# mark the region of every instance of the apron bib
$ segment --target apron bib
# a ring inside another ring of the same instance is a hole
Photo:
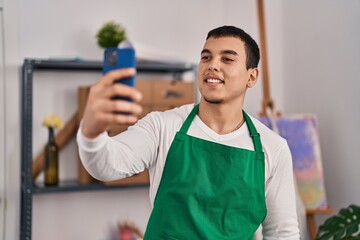
[[[176,135],[170,147],[166,160],[162,176],[145,234],[144,240],[159,240],[163,239],[172,240],[243,240],[252,239],[255,232],[266,216],[265,189],[265,176],[264,155],[259,135],[248,115],[243,111],[244,116],[254,144],[255,151],[232,147],[208,141],[187,135],[188,129],[198,111],[199,105],[196,105]]]

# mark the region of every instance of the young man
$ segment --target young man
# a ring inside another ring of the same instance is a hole
[[[127,177],[140,172],[148,167],[150,175],[150,198],[153,208],[145,235],[145,240],[172,239],[216,239],[241,240],[252,239],[256,231],[261,225],[264,239],[300,239],[297,220],[291,155],[286,141],[274,133],[254,118],[249,116],[242,110],[246,91],[255,85],[258,77],[259,48],[254,40],[241,29],[231,26],[223,26],[209,32],[203,49],[198,69],[198,83],[201,99],[198,105],[189,104],[175,109],[163,112],[152,112],[124,132],[112,138],[107,135],[106,130],[111,123],[135,123],[142,109],[137,103],[141,98],[141,94],[135,89],[112,83],[117,79],[136,74],[134,69],[117,70],[105,75],[91,88],[82,124],[77,137],[80,155],[86,169],[95,177],[102,180],[112,180]],[[110,100],[115,94],[132,98],[134,102],[118,101]],[[126,115],[114,114],[115,111],[132,113]]]

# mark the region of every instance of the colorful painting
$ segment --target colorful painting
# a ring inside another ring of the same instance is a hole
[[[287,140],[292,155],[293,161],[294,172],[298,186],[299,193],[306,209],[320,209],[327,208],[327,203],[324,184],[324,180],[321,155],[316,116],[308,114],[308,115],[285,116],[275,119],[277,130],[281,136]],[[258,119],[270,128],[271,128],[271,121],[267,118],[262,118]]]

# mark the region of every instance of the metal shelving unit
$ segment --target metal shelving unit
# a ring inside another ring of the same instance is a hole
[[[59,186],[51,187],[46,187],[42,185],[34,184],[32,177],[32,158],[33,154],[32,149],[32,118],[33,96],[33,75],[35,71],[49,70],[54,71],[102,71],[102,62],[98,61],[64,61],[37,59],[25,59],[22,68],[22,84],[21,129],[21,203],[20,236],[20,240],[31,240],[32,224],[32,194],[43,194],[61,192],[94,191],[98,191],[116,189],[122,189],[148,186],[143,184],[139,185],[115,186],[108,186],[101,184],[82,185],[75,181],[60,182]],[[194,73],[194,79],[196,79],[196,65],[185,63],[173,63],[146,61],[137,61],[137,73],[156,73],[173,74],[174,79],[180,79],[184,73],[190,71]]]

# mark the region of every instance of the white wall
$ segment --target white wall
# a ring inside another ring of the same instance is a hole
[[[284,63],[283,67],[284,85],[284,105],[287,113],[312,112],[318,116],[320,137],[323,159],[323,163],[328,200],[331,207],[337,212],[339,208],[346,207],[352,203],[360,205],[360,193],[358,185],[360,181],[360,157],[358,157],[360,128],[360,67],[360,30],[359,26],[360,20],[360,2],[352,0],[346,1],[325,0],[319,1],[305,0],[307,1],[283,1],[283,18],[287,20],[282,23],[284,34],[283,43]]]
[[[2,3],[0,0],[0,239],[3,239],[4,235],[4,229],[5,207],[5,127],[4,129],[5,123],[5,93],[4,74],[4,70],[3,39],[3,20]]]
[[[255,1],[244,1],[229,0],[223,1],[193,0],[177,1],[155,0],[122,1],[110,0],[101,2],[93,0],[61,1],[31,0],[4,0],[6,59],[6,155],[7,171],[6,180],[8,204],[6,215],[6,239],[18,239],[19,214],[20,144],[19,87],[18,70],[24,57],[57,57],[80,56],[86,59],[101,59],[101,50],[96,46],[95,33],[105,21],[115,20],[125,25],[140,57],[165,58],[197,62],[207,31],[222,24],[232,24],[242,27],[258,40],[257,15]],[[360,164],[356,157],[357,136],[359,132],[359,108],[355,108],[359,98],[355,93],[359,91],[358,71],[356,67],[359,62],[359,33],[357,29],[359,4],[356,0],[340,1],[293,1],[279,0],[266,3],[267,37],[271,87],[272,94],[278,108],[286,113],[313,112],[319,116],[320,133],[329,203],[336,209],[359,200],[359,192],[352,189],[351,184],[360,177],[356,172]],[[145,189],[115,191],[51,194],[34,196],[33,239],[48,239],[44,229],[49,233],[62,231],[67,233],[67,239],[111,239],[113,228],[118,220],[136,221],[143,230],[150,210]],[[34,101],[37,105],[34,115],[34,156],[39,151],[47,135],[39,125],[44,113],[56,108],[67,117],[71,115],[76,106],[76,100],[71,106],[68,99],[60,99],[54,106],[54,101],[41,101],[43,96],[37,95]],[[63,83],[61,90],[70,99],[74,99],[78,86],[71,86],[95,81],[98,74],[86,74],[81,77],[51,73],[42,73],[37,75],[39,81],[35,86],[38,92],[47,93],[47,78]],[[261,81],[258,86],[247,94],[246,109],[256,115],[261,109]],[[67,167],[63,165],[62,178],[69,178],[76,174],[76,163],[71,163],[71,159],[66,161]],[[350,116],[345,122],[343,115]],[[75,151],[70,145],[68,152]],[[65,104],[70,106],[66,112]],[[52,235],[52,239],[56,239],[57,235]]]
[[[4,229],[3,230],[4,240],[13,239],[18,239],[19,235],[19,222],[20,190],[20,119],[19,109],[20,104],[19,81],[19,68],[20,64],[18,52],[18,36],[17,1],[9,0],[3,0],[3,41],[4,46],[3,51],[5,71],[3,72],[5,80],[4,84],[5,89],[4,93],[5,101],[5,149],[4,153],[5,157],[5,193],[6,200]]]

